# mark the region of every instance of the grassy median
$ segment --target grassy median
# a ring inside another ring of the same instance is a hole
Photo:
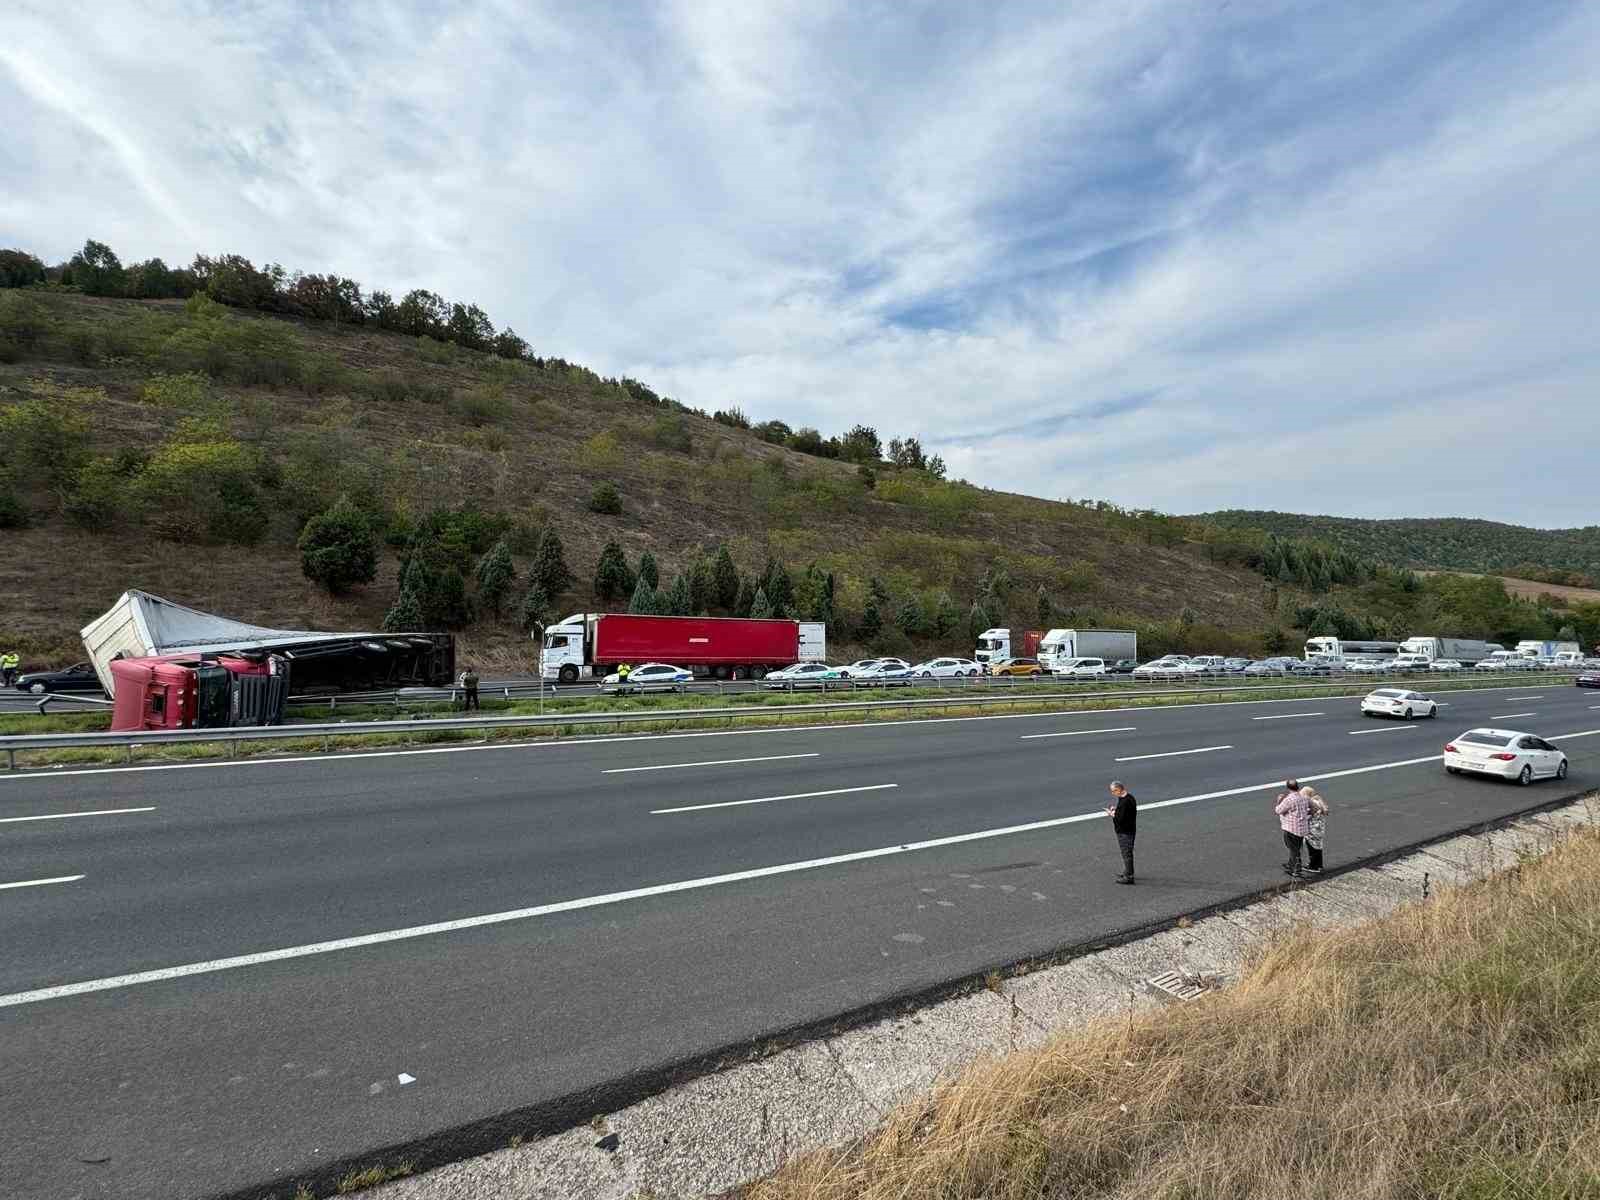
[[[485,693],[482,712],[485,717],[625,714],[652,711],[679,712],[683,715],[645,723],[587,723],[477,730],[413,729],[395,733],[348,736],[320,732],[302,739],[234,740],[187,744],[147,744],[130,751],[123,747],[16,751],[17,767],[185,760],[374,749],[454,743],[528,741],[629,732],[719,730],[1078,711],[1265,700],[1308,700],[1361,695],[1378,686],[1408,686],[1407,681],[1367,679],[1303,684],[1281,680],[1218,681],[1216,693],[1179,688],[1154,692],[1143,686],[1129,689],[1142,695],[1103,694],[1104,686],[1066,683],[1012,687],[992,684],[958,688],[918,687],[866,690],[660,694],[638,697],[563,694],[560,698],[504,700]],[[318,705],[292,707],[288,725],[395,720],[415,721],[461,715],[460,706],[441,701],[406,705],[342,703],[330,711]],[[110,714],[98,709],[90,713],[0,714],[0,735],[105,730]],[[1505,678],[1428,680],[1430,692],[1508,685]],[[831,704],[929,700],[918,708],[869,707],[842,711],[818,707]],[[1062,699],[1028,695],[1031,686]],[[979,703],[979,697],[1007,697],[1004,703]],[[739,708],[763,708],[757,713],[724,713]]]
[[[1030,1200],[1117,1197],[1187,1200],[1336,1197],[1352,1200],[1594,1200],[1600,1191],[1600,830],[1583,829],[1551,853],[1480,883],[1449,890],[1352,931],[1294,933],[1266,947],[1237,984],[1204,999],[1063,1035],[1044,1047],[976,1065],[933,1094],[900,1108],[880,1131],[857,1147],[805,1156],[744,1192],[745,1200]]]

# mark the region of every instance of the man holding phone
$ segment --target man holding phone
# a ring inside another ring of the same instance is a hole
[[[1116,803],[1106,806],[1105,811],[1111,818],[1124,866],[1124,872],[1116,877],[1116,883],[1130,885],[1135,884],[1134,867],[1134,852],[1137,805],[1136,798],[1121,781],[1111,781],[1109,790]]]

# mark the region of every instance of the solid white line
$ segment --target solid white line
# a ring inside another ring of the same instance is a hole
[[[1017,825],[688,880],[478,916],[121,975],[9,994],[0,994],[0,1007],[9,1007],[358,948],[507,923],[549,915],[904,854],[1106,819],[1103,810]],[[1143,811],[1281,789],[1281,779],[1139,805]],[[1428,756],[1298,777],[1303,782],[1315,782],[1437,762],[1443,755]],[[1600,735],[1600,729],[1546,737],[1549,741]]]
[[[1416,724],[1395,724],[1381,726],[1374,728],[1348,731],[1349,736],[1357,736],[1365,734],[1411,730],[1419,728]]]
[[[1115,758],[1115,762],[1128,762],[1212,752],[1232,749],[1232,745],[1219,745],[1179,751]]]
[[[776,796],[736,801],[712,803],[655,810],[650,810],[652,815],[659,815],[766,803],[785,800],[831,796],[897,788],[899,784],[890,783]]]
[[[867,731],[917,725],[1048,718],[1097,717],[1133,712],[1174,711],[1306,702],[1305,697],[1201,702],[1169,705],[1130,705],[1118,708],[1032,713],[1009,713],[962,717],[919,718],[888,721],[855,722],[650,734],[631,734],[569,739],[559,739],[370,751],[112,767],[37,770],[29,772],[0,771],[0,782],[80,776],[182,770],[213,769],[357,761],[371,759],[442,754],[521,751],[666,740],[737,737],[832,731]],[[1459,693],[1477,693],[1507,690],[1503,688],[1453,689]],[[706,710],[713,717],[716,710]]]
[[[1292,719],[1304,717],[1313,717],[1326,715],[1325,712],[1305,712],[1303,713],[1279,714],[1280,715],[1252,717],[1251,719],[1255,721],[1263,721],[1287,719]]]
[[[1512,702],[1539,699],[1544,698],[1542,693],[1537,695],[1533,695],[1513,697],[1504,697],[1508,702]]]
[[[0,890],[21,888],[53,884],[69,882],[80,880],[86,876],[82,874],[72,875],[6,883],[0,883]]]
[[[1489,720],[1501,720],[1538,715],[1536,712],[1517,712],[1517,713],[1492,715]]]
[[[1133,731],[1138,727],[1113,727],[1106,728],[1046,733],[1020,736],[1019,740],[1030,740],[1063,737],[1083,736],[1090,734]]]
[[[0,823],[14,823],[120,814],[155,811],[155,806],[62,813],[0,818]]]
[[[820,752],[801,753],[686,763],[677,763],[624,768],[603,769],[602,774],[647,772],[671,769],[752,763],[820,757]]]

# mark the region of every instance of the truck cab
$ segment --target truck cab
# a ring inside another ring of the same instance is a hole
[[[584,614],[578,613],[567,617],[545,629],[541,645],[540,662],[540,674],[543,679],[568,683],[575,682],[588,672],[589,667],[585,647],[587,624]]]
[[[973,657],[978,662],[988,664],[1012,657],[1010,632],[1009,628],[993,628],[983,631],[977,641]]]

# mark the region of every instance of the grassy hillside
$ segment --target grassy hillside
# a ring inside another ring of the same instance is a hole
[[[723,543],[748,579],[776,558],[799,580],[810,564],[835,575],[835,649],[971,650],[972,603],[981,596],[995,622],[1138,623],[1147,649],[1257,646],[1281,596],[1254,569],[1217,562],[1163,518],[1092,505],[1056,503],[939,480],[927,471],[858,465],[796,452],[558,360],[507,359],[434,340],[344,324],[249,314],[211,303],[94,298],[59,289],[0,290],[0,416],[12,441],[0,487],[0,591],[7,596],[1,634],[38,662],[77,655],[77,628],[130,586],[245,620],[293,627],[376,628],[398,595],[400,556],[436,506],[460,510],[507,542],[520,575],[504,616],[481,614],[460,629],[467,654],[490,665],[527,666],[530,648],[512,613],[543,531],[556,530],[577,582],[552,604],[557,615],[593,603],[591,583],[602,546],[615,539],[633,564],[648,550],[659,563],[662,586]],[[295,542],[305,521],[347,494],[384,534],[374,580],[334,597],[304,578]],[[621,513],[592,511],[595,487],[614,483]],[[882,630],[873,634],[867,610],[875,577]],[[457,547],[469,580],[482,546]]]
[[[1502,574],[1540,582],[1592,588],[1600,578],[1600,525],[1571,529],[1544,530],[1467,518],[1377,520],[1250,510],[1229,510],[1202,515],[1197,519],[1232,528],[1265,530],[1283,537],[1310,538],[1323,541],[1359,555],[1399,565]]]

